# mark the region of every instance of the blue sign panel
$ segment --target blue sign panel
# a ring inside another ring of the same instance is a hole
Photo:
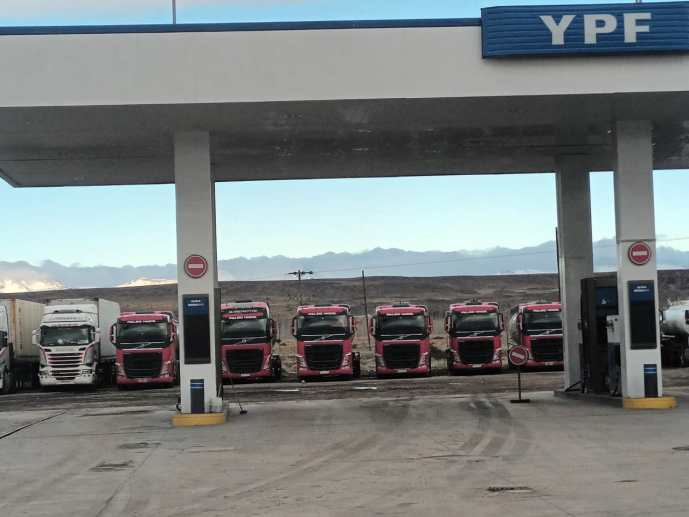
[[[483,58],[526,56],[675,52],[689,52],[689,1],[630,4],[614,4],[498,7],[482,9]]]

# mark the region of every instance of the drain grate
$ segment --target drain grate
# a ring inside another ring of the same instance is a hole
[[[128,461],[124,462],[114,462],[110,463],[106,462],[103,462],[90,469],[91,471],[98,472],[102,472],[117,471],[126,470],[132,468],[134,465],[132,461]]]
[[[128,443],[122,444],[118,447],[119,449],[130,450],[144,449],[153,448],[158,446],[161,444],[158,442],[139,442],[137,443]]]
[[[487,488],[487,492],[494,493],[524,493],[533,492],[532,488],[525,486],[491,486]]]

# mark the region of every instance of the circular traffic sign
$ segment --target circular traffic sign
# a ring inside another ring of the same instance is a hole
[[[529,350],[522,346],[515,346],[510,348],[508,352],[508,356],[511,364],[515,366],[523,366],[527,364],[529,355],[528,351]]]
[[[651,247],[647,243],[642,241],[638,241],[630,245],[628,249],[628,255],[629,261],[633,264],[638,266],[642,266],[648,264],[651,259],[652,254]]]
[[[191,255],[186,258],[184,265],[184,270],[187,275],[191,278],[196,279],[202,278],[206,274],[208,270],[208,262],[203,256],[199,255]]]

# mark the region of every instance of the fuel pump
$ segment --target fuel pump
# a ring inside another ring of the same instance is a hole
[[[614,357],[614,344],[608,342],[608,317],[618,315],[618,302],[617,279],[613,274],[582,279],[581,284],[581,318],[582,344],[581,353],[583,390],[595,393],[614,393],[614,388],[609,383],[610,375],[609,368],[614,367],[609,358]],[[617,357],[619,357],[619,342],[618,347]]]

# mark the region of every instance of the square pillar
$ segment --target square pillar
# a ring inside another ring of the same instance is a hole
[[[647,396],[648,381],[644,374],[657,370],[657,394],[662,397],[662,376],[658,314],[658,281],[656,261],[656,239],[654,214],[652,126],[649,121],[618,121],[615,130],[615,151],[616,165],[614,173],[615,204],[618,269],[617,273],[621,354],[622,393],[625,398],[643,398]],[[653,282],[654,288],[645,294],[642,290],[632,295],[635,300],[653,300],[653,315],[648,307],[644,312],[643,305],[630,305],[630,282]],[[648,346],[642,349],[636,349],[631,331],[632,325],[636,328],[635,336],[643,335],[643,331],[653,335],[646,339]],[[634,243],[640,243],[641,248],[648,246],[650,257],[643,250],[640,254],[648,260],[642,264],[631,255],[640,247]]]
[[[221,396],[222,385],[217,366],[217,328],[218,316],[216,308],[220,302],[218,288],[215,209],[215,183],[210,161],[210,134],[204,131],[179,132],[174,135],[174,156],[177,234],[177,263],[179,328],[181,409],[183,414],[191,414],[195,404],[197,413],[200,399],[192,397],[192,392],[199,395],[203,389],[203,413],[223,412]],[[186,318],[189,328],[184,328]],[[207,327],[203,322],[207,318]]]
[[[556,182],[558,224],[560,286],[563,322],[563,335],[565,382],[565,389],[581,380],[581,345],[582,339],[580,327],[581,313],[581,279],[593,276],[593,262],[590,181],[588,162],[584,156],[562,156],[557,161]]]

